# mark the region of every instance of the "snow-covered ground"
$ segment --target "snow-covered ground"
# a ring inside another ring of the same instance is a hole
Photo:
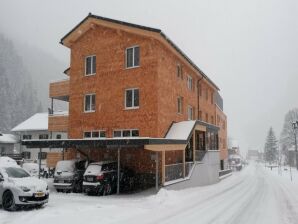
[[[193,188],[177,191],[161,189],[158,194],[154,194],[153,191],[147,191],[140,194],[100,197],[94,197],[77,194],[67,194],[51,192],[49,204],[42,209],[36,210],[13,212],[6,212],[0,208],[0,224],[17,224],[21,223],[32,224],[73,223],[71,224],[94,223],[127,223],[131,224],[136,223],[226,223],[230,224],[235,223],[268,223],[272,224],[277,223],[298,223],[298,172],[293,168],[293,181],[291,181],[287,171],[283,170],[282,175],[278,174],[277,169],[272,170],[265,168],[263,164],[256,164],[252,163],[241,172],[236,172],[230,177],[223,180],[219,183],[211,186]]]

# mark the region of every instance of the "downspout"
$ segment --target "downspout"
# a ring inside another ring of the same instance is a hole
[[[203,76],[198,80],[197,84],[198,96],[198,121],[200,119],[199,117],[200,113],[199,115],[200,109],[200,93],[201,89],[200,91],[199,88],[200,81],[204,79],[204,76]]]

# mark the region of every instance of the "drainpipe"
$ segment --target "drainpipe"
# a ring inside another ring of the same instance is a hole
[[[198,121],[200,118],[199,119],[200,106],[200,92],[198,91]],[[197,84],[197,91],[198,89],[199,91],[199,87],[200,81],[204,79],[203,75],[198,81]]]

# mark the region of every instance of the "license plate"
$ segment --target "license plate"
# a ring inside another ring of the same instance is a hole
[[[64,180],[59,180],[58,183],[64,183]]]
[[[91,177],[87,178],[88,183],[89,182],[92,182],[94,180],[92,179],[94,178]]]
[[[45,193],[43,192],[37,192],[36,194],[35,192],[35,197],[44,197],[45,195]]]

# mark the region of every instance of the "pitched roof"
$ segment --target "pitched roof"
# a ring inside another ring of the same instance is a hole
[[[25,131],[35,131],[48,130],[48,113],[37,113],[35,114],[26,120],[15,127],[11,130],[12,132]]]
[[[168,44],[172,46],[189,64],[196,70],[208,81],[218,90],[219,90],[219,88],[202,70],[184,53],[170,38],[166,36],[166,34],[162,32],[162,30],[155,28],[140,25],[126,22],[118,20],[108,18],[95,15],[89,13],[87,17],[86,17],[62,38],[60,42],[63,46],[64,44],[64,40],[80,26],[86,21],[90,18],[95,18],[93,19],[101,20],[117,24],[135,28],[144,30],[160,34],[162,38],[168,42]]]
[[[18,142],[18,140],[16,136],[11,134],[4,134],[0,133],[0,143],[13,144]]]

